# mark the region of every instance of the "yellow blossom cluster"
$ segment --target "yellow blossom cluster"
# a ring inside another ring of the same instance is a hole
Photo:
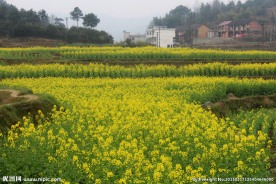
[[[95,46],[89,47],[63,46],[65,47],[41,47],[19,48],[0,48],[0,54],[2,58],[9,59],[50,59],[59,55],[63,58],[70,59],[89,59],[99,61],[106,60],[127,61],[132,60],[137,61],[152,60],[183,61],[187,60],[189,61],[193,60],[200,61],[214,61],[237,60],[256,60],[263,59],[276,60],[276,52],[268,51],[248,50],[250,51],[236,51],[213,49],[180,48],[171,48],[143,47],[128,48],[124,47],[114,46],[107,46],[99,47]]]
[[[271,77],[276,76],[276,63],[263,63],[245,64],[233,65],[225,63],[219,63],[215,63],[197,64],[180,66],[180,67],[165,65],[148,66],[146,65],[136,65],[132,67],[128,67],[116,65],[117,66],[112,66],[101,64],[91,64],[86,65],[78,64],[50,64],[33,65],[25,64],[5,66],[0,66],[0,78],[11,78],[24,77],[28,78],[51,77],[65,77],[82,78],[99,77],[122,78],[136,78],[159,77],[176,77],[199,76],[228,76],[235,77],[239,76],[244,77],[260,77],[264,76],[267,77]]]
[[[48,93],[54,95],[64,106],[60,108],[54,108],[49,118],[40,111],[36,118],[45,123],[35,126],[29,117],[24,117],[22,121],[13,126],[7,137],[2,137],[0,153],[1,157],[0,162],[3,166],[0,171],[8,175],[19,173],[26,177],[35,176],[47,176],[63,178],[63,183],[185,183],[193,182],[193,178],[227,177],[268,177],[269,155],[268,146],[272,143],[268,135],[267,126],[272,123],[266,114],[255,112],[244,113],[255,123],[245,121],[242,117],[231,117],[224,119],[219,119],[209,111],[203,109],[199,103],[207,99],[214,99],[218,96],[226,95],[225,88],[230,87],[245,88],[259,84],[276,84],[271,81],[260,80],[194,77],[189,78],[157,78],[135,79],[111,79],[105,78],[87,79],[83,78],[75,79],[70,78],[6,79],[1,82],[5,85],[19,85],[31,88],[36,93]]]

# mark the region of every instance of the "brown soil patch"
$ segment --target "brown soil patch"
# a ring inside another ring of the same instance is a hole
[[[63,41],[59,40],[52,39],[40,38],[31,37],[17,38],[5,38],[1,37],[0,40],[0,46],[3,47],[26,47],[43,46],[54,47],[64,43]]]

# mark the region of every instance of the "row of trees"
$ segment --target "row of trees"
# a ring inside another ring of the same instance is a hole
[[[5,37],[40,37],[54,39],[59,39],[71,43],[78,42],[87,43],[102,44],[106,44],[113,43],[113,37],[104,31],[98,31],[92,28],[97,26],[100,20],[95,14],[91,13],[84,15],[81,10],[77,6],[70,14],[72,19],[77,21],[77,27],[72,27],[68,30],[68,26],[69,25],[65,26],[64,19],[53,16],[50,17],[45,10],[41,10],[37,12],[33,10],[26,10],[22,9],[18,10],[14,5],[9,4],[4,0],[0,0],[0,36]],[[79,19],[83,19],[83,27],[79,27]]]
[[[83,26],[88,27],[89,27],[93,28],[97,26],[100,21],[100,20],[95,14],[91,13],[87,14],[84,16],[83,17],[83,12],[78,8],[80,7],[75,7],[73,11],[70,14],[72,19],[76,21],[77,21],[77,26],[78,28],[78,23],[81,18],[83,19]]]

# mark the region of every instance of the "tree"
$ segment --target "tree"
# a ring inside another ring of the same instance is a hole
[[[42,23],[45,25],[48,25],[50,20],[49,21],[49,16],[48,15],[44,9],[43,9],[39,11],[38,14]]]
[[[7,4],[5,0],[0,0],[0,4]]]
[[[70,13],[71,17],[71,19],[77,21],[77,26],[78,28],[78,24],[79,20],[83,15],[82,11],[77,7],[75,7],[73,11]]]
[[[217,15],[221,12],[222,6],[219,0],[213,0],[212,4],[211,5],[212,13],[211,11],[213,20],[211,21],[216,21],[217,17]]]
[[[202,3],[200,9],[199,13],[200,19],[200,23],[203,24],[203,23],[205,24],[212,21],[212,19],[214,19],[212,12],[212,7],[208,2],[206,5]]]
[[[9,7],[7,5],[5,1],[0,0],[0,21],[2,19],[3,21],[6,17],[6,14]]]
[[[21,19],[21,23],[39,24],[40,22],[40,18],[38,14],[34,11],[32,9],[27,11],[23,9],[21,9],[20,12]]]
[[[94,29],[89,29],[81,27],[77,28],[78,27],[71,27],[68,31],[67,38],[69,43],[84,43],[103,44],[112,44],[113,42],[113,37],[107,33],[103,31],[99,31]]]
[[[171,10],[168,16],[166,16],[165,20],[166,20],[168,27],[174,27],[185,24],[189,15],[191,12],[191,10],[185,6],[181,5],[179,7],[178,5],[175,9]]]
[[[54,25],[60,27],[64,27],[65,29],[65,24],[61,22],[65,21],[64,20],[64,19],[56,17],[54,20]]]
[[[97,26],[97,25],[100,21],[100,20],[95,14],[91,13],[87,14],[83,17],[83,25],[86,27],[90,27],[92,28]]]
[[[152,21],[154,26],[166,26],[170,28],[171,28],[185,24],[187,21],[191,12],[191,10],[185,6],[181,5],[179,6],[178,6],[174,9],[169,12],[169,14],[165,14],[167,15],[163,18],[154,17]]]
[[[162,26],[163,25],[164,27],[164,18],[158,17],[160,18],[156,17],[153,17],[153,19],[151,23],[152,24],[148,26],[154,27],[152,26]]]
[[[18,10],[15,6],[11,5],[8,10],[6,16],[6,21],[11,23],[12,24],[16,24],[20,21],[20,17],[21,18]]]
[[[45,36],[49,37],[47,38],[62,39],[64,40],[66,36],[67,31],[65,27],[66,26],[62,27],[49,24],[46,29],[45,34]]]

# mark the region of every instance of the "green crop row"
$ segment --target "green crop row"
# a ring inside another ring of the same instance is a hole
[[[180,67],[165,65],[148,66],[146,65],[137,65],[133,67],[116,66],[112,66],[100,64],[88,64],[90,65],[73,64],[67,65],[67,64],[33,65],[22,64],[18,65],[2,66],[0,64],[0,78],[12,78],[23,77],[27,78],[50,77],[71,77],[75,78],[80,77],[86,77],[84,78],[94,77],[126,78],[127,77],[135,78],[156,77],[174,77],[197,76],[212,76],[249,77],[251,76],[256,77],[266,76],[267,77],[276,77],[276,63],[262,64],[249,64],[231,65],[224,63],[210,63],[208,64],[202,64],[188,65]]]
[[[145,47],[132,48],[116,47],[78,47],[73,46],[69,47],[44,47],[22,48],[0,48],[0,59],[48,59],[54,59],[85,60],[106,61],[104,60],[119,61],[146,61],[150,60],[157,61],[164,61],[162,60],[171,61],[199,61],[203,62],[208,61],[243,60],[257,61],[260,60],[276,60],[276,52],[268,51],[258,51],[254,50],[248,51],[237,51],[221,50],[209,49],[181,48],[174,48],[166,49],[168,48]]]

